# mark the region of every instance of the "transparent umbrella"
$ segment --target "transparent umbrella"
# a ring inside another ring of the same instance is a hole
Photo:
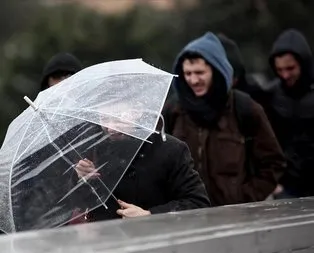
[[[86,210],[91,210],[105,203],[121,179],[142,145],[152,133],[156,132],[156,128],[173,76],[146,63],[140,59],[102,63],[85,69],[56,85],[40,93],[34,102],[25,97],[30,106],[11,123],[0,151],[0,229],[6,232],[10,232],[54,227],[66,224]],[[87,158],[94,163],[99,177],[87,178],[79,178],[76,172],[75,167],[79,161]]]

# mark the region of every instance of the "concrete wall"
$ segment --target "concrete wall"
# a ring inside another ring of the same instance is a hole
[[[273,201],[223,207],[160,215],[140,219],[120,220],[75,226],[58,229],[37,231],[10,235],[0,237],[0,251],[8,253],[65,253],[128,252],[175,253],[260,253],[314,253],[314,198],[281,201]]]

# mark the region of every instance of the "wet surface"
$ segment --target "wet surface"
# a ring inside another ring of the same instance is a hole
[[[176,245],[196,245],[195,242],[206,242],[209,246],[211,241],[215,252],[240,252],[233,249],[240,247],[250,247],[249,245],[260,245],[267,244],[263,251],[251,250],[250,252],[281,252],[274,250],[266,251],[271,248],[270,242],[282,249],[285,242],[292,246],[294,241],[287,242],[292,234],[295,240],[303,240],[302,244],[297,247],[310,247],[304,245],[307,239],[313,238],[314,245],[314,198],[273,201],[206,209],[160,215],[141,219],[119,220],[68,227],[60,229],[36,231],[11,235],[0,237],[0,246],[1,252],[13,253],[36,253],[49,252],[53,253],[74,252],[148,252],[188,252],[181,248],[166,250],[172,248]],[[232,237],[235,241],[231,244],[232,250],[222,249],[217,243],[217,239],[221,240]],[[270,231],[281,231],[278,239]],[[287,231],[287,235],[283,237],[282,231]],[[241,241],[245,237],[245,244],[241,245]],[[299,231],[306,232],[303,236]]]

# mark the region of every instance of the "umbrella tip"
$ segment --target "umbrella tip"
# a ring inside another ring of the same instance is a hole
[[[38,110],[38,107],[30,100],[31,99],[26,96],[24,96],[24,100],[36,111]]]

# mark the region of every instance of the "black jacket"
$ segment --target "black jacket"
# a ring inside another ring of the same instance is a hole
[[[154,135],[149,138],[154,144],[145,143],[118,185],[114,192],[115,197],[124,201],[138,206],[146,210],[150,210],[152,214],[192,209],[209,207],[210,203],[203,183],[200,178],[198,173],[194,170],[194,164],[189,150],[186,144],[171,136],[167,135],[167,142],[162,141],[160,135]],[[90,213],[89,218],[91,221],[119,218],[116,211],[119,207],[114,199],[111,197],[107,202],[108,209],[101,207]]]
[[[281,182],[287,190],[298,196],[310,196],[314,195],[314,187],[313,183],[314,173],[314,99],[313,72],[313,63],[311,50],[303,35],[295,30],[287,30],[280,35],[274,44],[272,52],[270,56],[270,64],[274,69],[274,59],[278,54],[287,53],[293,54],[300,63],[302,75],[294,87],[288,88],[279,77],[272,81],[260,101],[264,106],[277,137],[284,151],[288,161],[288,169]]]

